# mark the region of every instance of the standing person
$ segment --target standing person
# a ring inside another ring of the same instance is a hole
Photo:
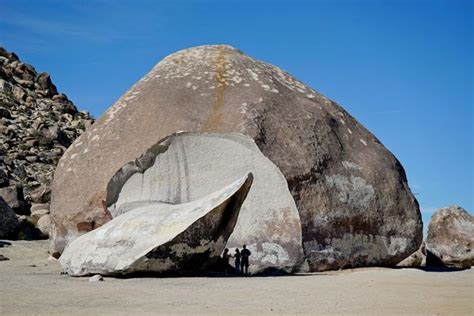
[[[234,256],[235,260],[235,272],[238,276],[240,274],[241,256],[240,250],[237,248],[236,248]]]
[[[240,251],[241,257],[241,272],[245,274],[246,275],[248,275],[249,259],[249,255],[250,257],[251,253],[247,248],[246,250],[246,245],[243,245],[243,248],[241,252]]]
[[[230,254],[229,253],[229,249],[227,248],[226,247],[222,256],[222,263],[225,274],[226,275],[227,275],[229,263]]]

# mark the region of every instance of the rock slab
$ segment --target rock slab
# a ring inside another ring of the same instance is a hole
[[[81,236],[70,243],[58,260],[66,272],[71,276],[98,275],[125,275],[137,273],[165,273],[178,274],[195,273],[205,268],[219,257],[225,247],[226,242],[235,225],[241,205],[245,199],[252,182],[252,176],[250,174],[217,191],[191,202],[180,204],[173,204],[156,201],[139,206],[115,218],[101,227]]]

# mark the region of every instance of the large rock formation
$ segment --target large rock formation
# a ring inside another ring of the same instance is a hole
[[[161,201],[148,199],[135,202],[133,209],[115,218],[103,226],[76,239],[68,245],[59,260],[65,271],[71,276],[79,276],[95,274],[110,275],[123,275],[142,272],[171,273],[175,274],[196,273],[214,263],[224,249],[227,241],[236,223],[241,205],[245,199],[252,182],[252,178],[250,174],[219,190],[193,201],[180,204],[171,204]]]
[[[0,47],[0,194],[17,214],[29,215],[31,203],[49,203],[52,177],[57,163],[66,149],[83,131],[86,127],[92,123],[92,119],[87,113],[78,111],[74,105],[65,95],[58,92],[48,73],[37,73],[34,67],[21,62],[17,56]]]
[[[108,110],[101,119],[76,140],[61,159],[55,174],[52,197],[52,252],[61,253],[69,237],[104,224],[111,219],[104,209],[107,184],[118,168],[137,157],[167,135],[181,130],[197,132],[239,132],[254,139],[261,152],[280,168],[287,181],[301,218],[302,244],[309,269],[313,271],[346,267],[374,265],[394,265],[419,248],[422,237],[422,224],[417,202],[410,191],[403,168],[394,156],[369,132],[341,107],[278,68],[256,60],[231,47],[218,45],[196,47],[172,54],[159,63]]]
[[[247,199],[242,206],[237,224],[228,241],[227,248],[241,247],[245,243],[251,252],[249,271],[254,272],[277,269],[292,272],[302,264],[303,258],[300,218],[286,181],[284,177],[276,166],[260,152],[254,141],[240,134],[210,134],[180,133],[168,137],[147,151],[139,158],[121,168],[114,176],[108,186],[106,203],[108,211],[115,217],[139,206],[156,201],[174,204],[186,203],[200,198],[220,189],[231,181],[250,171],[255,177]]]
[[[452,207],[443,208],[434,213],[430,221],[428,228],[428,232],[426,242],[426,264],[432,266],[443,266],[455,268],[467,268],[474,265],[474,217],[461,207],[457,206],[450,206]]]

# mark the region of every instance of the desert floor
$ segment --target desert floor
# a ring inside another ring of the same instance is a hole
[[[107,278],[102,282],[89,282],[87,278],[74,278],[61,274],[60,263],[48,261],[47,241],[32,242],[18,241],[8,247],[0,248],[0,253],[11,260],[0,262],[0,315],[23,314],[31,315],[50,314],[72,315],[77,314],[218,314],[222,315],[243,314],[361,314],[391,315],[408,314],[451,315],[474,315],[474,269],[452,272],[431,272],[415,269],[397,269],[369,268],[280,277],[142,278],[121,279]]]

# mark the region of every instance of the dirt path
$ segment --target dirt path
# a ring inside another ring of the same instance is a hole
[[[11,260],[0,262],[0,315],[24,314],[28,315],[61,314],[73,315],[78,314],[215,314],[360,314],[389,315],[412,314],[445,315],[472,315],[474,311],[474,269],[456,272],[429,272],[413,269],[393,269],[371,268],[285,277],[215,278],[153,278],[121,279],[105,278],[105,282],[89,282],[87,278],[73,278],[60,274],[61,269],[58,263],[47,261],[47,241],[14,242],[12,246],[0,249],[0,253]]]

